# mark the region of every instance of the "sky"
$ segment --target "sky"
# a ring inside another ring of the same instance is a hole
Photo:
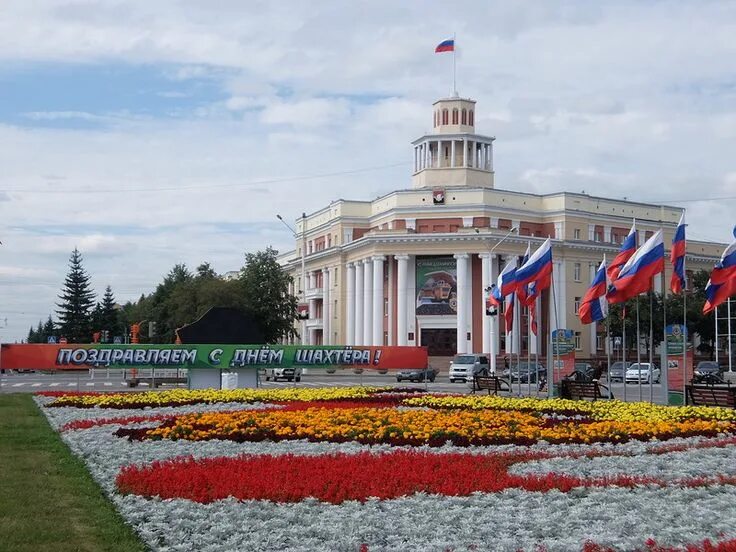
[[[271,246],[283,251],[293,248],[292,234],[275,216],[292,221],[339,198],[367,200],[410,185],[413,140],[432,129],[431,102],[452,92],[452,54],[434,54],[436,44],[456,34],[458,93],[477,100],[476,131],[495,137],[496,188],[536,193],[568,191],[687,207],[690,238],[729,242],[736,217],[736,3],[709,1],[463,1],[447,2],[343,1],[138,0],[3,0],[0,17],[0,338],[6,343],[26,338],[30,326],[54,313],[72,249],[78,246],[99,297],[110,284],[119,303],[150,293],[176,262],[193,268],[206,260],[219,273],[241,268],[245,253]]]

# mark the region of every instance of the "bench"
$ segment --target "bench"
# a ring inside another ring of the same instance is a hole
[[[594,401],[598,399],[609,399],[609,390],[606,386],[602,385],[596,380],[589,382],[576,381],[564,379],[560,383],[560,397],[564,399],[575,400],[590,400]],[[611,391],[610,398],[613,398],[613,394]]]
[[[686,386],[686,404],[697,406],[701,405],[708,406],[714,406],[732,408],[736,408],[736,387],[731,387],[730,384],[724,386],[706,385],[698,385],[694,384]]]
[[[493,392],[494,395],[497,395],[499,391],[510,391],[509,383],[496,376],[475,376],[473,380],[473,385],[471,393],[482,390],[487,390],[489,395]]]

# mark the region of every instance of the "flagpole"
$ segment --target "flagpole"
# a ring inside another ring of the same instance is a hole
[[[517,319],[515,325],[517,329],[517,338],[516,342],[517,346],[517,366],[519,373],[519,397],[523,396],[522,395],[521,366],[521,335],[522,331],[521,322],[520,302],[518,298],[518,294],[514,292],[514,315]],[[512,336],[513,339],[513,333]]]
[[[527,305],[527,322],[528,320],[527,329],[527,356],[528,378],[527,392],[528,396],[531,396],[531,337],[532,333],[531,328],[531,312],[529,307]],[[535,367],[535,382],[538,378],[538,374],[536,372],[536,365]]]
[[[456,56],[457,46],[455,38],[455,33],[453,33],[453,96],[457,97],[458,96],[456,84]]]
[[[622,374],[623,394],[623,401],[627,403],[627,386],[626,382],[627,362],[626,337],[626,320],[625,316],[626,312],[626,301],[622,305],[622,328],[623,326],[622,335],[622,360],[623,370]]]
[[[535,371],[539,363],[539,352],[541,348],[539,341],[539,327],[541,321],[537,326],[537,332],[535,335]],[[541,291],[535,299],[535,311],[537,314],[541,312]],[[535,394],[538,398],[539,394],[539,374],[537,374],[537,381],[535,387]]]
[[[732,353],[731,330],[731,313],[730,296],[727,301],[727,311],[728,321],[727,325],[728,335],[728,353],[729,357],[728,360],[729,372],[732,372]]]
[[[714,321],[715,319],[715,338],[714,342],[715,356],[715,360],[718,364],[719,360],[718,337],[718,307],[716,306],[714,310],[715,316]]]
[[[653,362],[654,342],[653,327],[654,329],[653,320],[653,278],[650,287],[649,297],[650,301],[650,310],[649,345],[649,398],[650,404],[653,403]]]
[[[639,402],[642,402],[641,372],[641,362],[640,339],[640,312],[639,303],[640,305],[639,295],[637,295],[636,300],[636,350],[637,354],[638,376],[638,380]]]
[[[552,398],[552,386],[554,383],[554,371],[559,361],[560,352],[559,349],[559,330],[558,311],[555,290],[555,280],[554,274],[550,276],[555,323],[555,335],[552,353],[553,360],[552,371],[552,382],[548,382],[548,396]],[[555,362],[555,348],[557,352],[557,359]]]
[[[662,274],[662,282],[661,291],[663,315],[663,332],[661,345],[663,354],[662,359],[663,359],[662,366],[660,366],[660,379],[661,389],[663,393],[664,401],[665,405],[669,404],[669,367],[665,368],[665,363],[668,363],[667,354],[666,329],[666,292],[667,288],[666,279],[666,267]],[[664,379],[661,378],[664,374]]]
[[[608,390],[608,398],[611,399],[612,392],[611,391],[611,381],[610,377],[611,359],[611,353],[610,330],[610,318],[607,313],[606,320],[606,340],[605,345],[606,347],[607,365],[606,377]]]
[[[683,320],[684,332],[685,332],[683,340],[683,364],[682,368],[683,380],[683,405],[686,404],[685,397],[686,397],[687,375],[687,349],[688,339],[687,316],[686,300],[687,296],[687,284],[686,261],[686,251],[683,257],[683,287],[682,291],[683,299]],[[665,337],[665,345],[666,343],[666,335]]]

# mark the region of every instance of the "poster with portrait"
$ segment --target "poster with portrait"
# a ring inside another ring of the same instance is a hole
[[[451,256],[438,256],[434,257],[417,257],[416,262],[416,315],[455,315],[457,308],[457,281],[456,260]]]

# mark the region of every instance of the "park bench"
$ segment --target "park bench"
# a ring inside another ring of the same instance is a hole
[[[700,385],[694,384],[686,386],[686,404],[691,405],[698,406],[702,405],[707,406],[714,406],[732,408],[736,408],[736,387],[731,387],[730,383],[724,386],[722,385]]]
[[[609,399],[609,391],[607,387],[601,384],[596,380],[589,382],[566,380],[560,381],[560,397],[564,399],[575,400],[590,400],[594,401],[598,399]],[[610,398],[613,398],[613,393],[610,393]]]
[[[487,390],[489,395],[493,392],[494,395],[497,395],[499,391],[510,391],[509,383],[496,376],[475,376],[473,380],[473,385],[471,393],[475,393],[476,391]]]

